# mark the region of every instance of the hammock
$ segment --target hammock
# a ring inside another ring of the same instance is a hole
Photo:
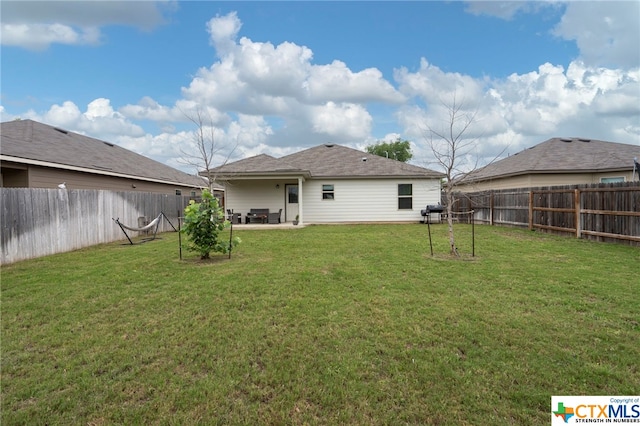
[[[134,227],[128,226],[120,222],[119,218],[113,219],[123,232],[132,246],[134,244],[129,236],[126,231],[127,230],[135,232],[147,232],[153,228],[153,237],[144,239],[143,238],[142,242],[150,241],[155,239],[161,218],[164,217],[174,230],[176,231],[175,227],[171,223],[162,211],[156,218],[147,225],[143,227]]]

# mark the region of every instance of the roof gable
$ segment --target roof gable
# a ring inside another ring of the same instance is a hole
[[[574,173],[623,170],[633,168],[633,157],[640,157],[640,146],[579,138],[553,138],[477,170],[468,176],[464,181],[475,181],[501,177],[538,173]]]
[[[302,171],[289,164],[285,161],[265,154],[261,154],[256,156],[225,164],[221,166],[211,169],[211,171],[222,175],[226,174],[245,173],[253,173],[257,174],[262,173]]]
[[[258,174],[270,174],[286,172],[295,172],[313,177],[375,178],[386,177],[399,177],[442,178],[444,174],[421,167],[363,152],[358,150],[335,144],[324,144],[282,157],[278,159],[264,154],[241,160],[211,170],[223,174],[227,173],[236,176]]]
[[[31,120],[18,120],[0,123],[0,134],[1,140],[0,153],[4,156],[47,163],[52,167],[64,168],[69,167],[86,169],[90,172],[101,174],[114,174],[197,187],[202,187],[207,185],[201,178],[193,176],[114,144],[68,131]]]
[[[428,169],[372,154],[336,144],[324,144],[283,157],[282,159],[300,168],[309,169],[313,177],[391,177],[402,176],[429,177],[440,178],[442,174]]]

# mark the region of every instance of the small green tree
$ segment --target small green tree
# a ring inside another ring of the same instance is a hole
[[[181,231],[189,236],[190,242],[187,248],[200,254],[200,259],[210,259],[210,252],[227,253],[235,246],[240,243],[240,239],[236,237],[231,241],[225,241],[221,239],[219,234],[230,224],[225,218],[224,211],[220,206],[218,200],[212,195],[210,191],[205,189],[202,194],[202,202],[196,203],[193,199],[185,209],[184,226]]]
[[[399,161],[406,162],[410,160],[413,156],[411,151],[410,142],[399,137],[393,142],[379,142],[373,145],[366,146],[366,151],[369,153],[388,158],[395,159]]]

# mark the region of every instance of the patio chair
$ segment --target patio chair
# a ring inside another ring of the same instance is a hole
[[[227,209],[227,218],[231,223],[235,223],[240,224],[241,222],[241,214],[239,213],[234,213],[232,209]]]
[[[271,224],[276,224],[281,223],[281,217],[282,209],[280,209],[277,213],[273,212],[268,214],[268,223]]]

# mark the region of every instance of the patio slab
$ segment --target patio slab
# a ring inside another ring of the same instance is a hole
[[[298,225],[294,225],[290,222],[285,223],[273,224],[264,223],[266,224],[255,223],[243,224],[233,224],[233,230],[258,230],[281,229],[295,229],[304,227],[305,225],[300,224]]]

